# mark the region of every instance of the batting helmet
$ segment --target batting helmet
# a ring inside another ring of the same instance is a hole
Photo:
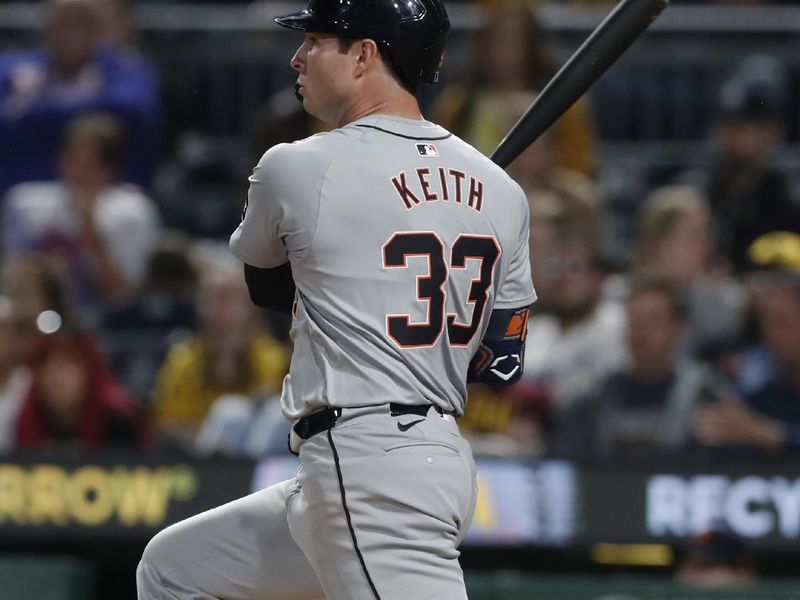
[[[327,33],[350,39],[371,39],[375,41],[389,60],[394,71],[407,88],[414,91],[419,83],[437,83],[444,53],[445,38],[450,28],[449,20],[442,0],[310,0],[306,10],[275,18],[276,23],[290,29],[306,32]]]

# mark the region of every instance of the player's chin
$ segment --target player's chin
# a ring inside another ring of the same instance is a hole
[[[298,97],[306,113],[313,117],[321,119],[323,118],[320,111],[318,106],[314,102],[313,98],[311,98],[306,94],[301,93]]]

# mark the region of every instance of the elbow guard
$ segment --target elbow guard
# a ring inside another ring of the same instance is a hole
[[[252,302],[258,306],[275,310],[290,315],[295,293],[295,288],[290,265],[287,263],[278,267],[270,269],[258,268],[248,264],[244,265],[245,279]]]
[[[520,379],[523,369],[525,337],[529,311],[529,307],[519,309],[497,310],[492,312],[488,329],[477,351],[470,362],[467,382],[472,383],[481,383],[496,387],[512,385]]]

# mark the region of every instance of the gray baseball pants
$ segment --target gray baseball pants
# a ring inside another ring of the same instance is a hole
[[[430,410],[427,416],[412,415],[390,416],[388,405],[345,410],[334,428],[305,440],[293,436],[292,447],[299,452],[301,464],[296,477],[176,524],[157,534],[147,546],[137,570],[138,600],[287,600],[325,596],[330,600],[461,600],[467,598],[457,549],[471,521],[477,495],[475,467],[470,447],[460,434],[453,418]]]

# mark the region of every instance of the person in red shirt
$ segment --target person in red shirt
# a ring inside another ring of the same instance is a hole
[[[143,448],[147,446],[149,437],[140,410],[130,399],[128,393],[113,376],[93,339],[85,333],[64,330],[42,337],[31,359],[32,383],[21,410],[16,429],[16,450],[42,450],[71,447],[86,451],[95,451],[114,447]]]

